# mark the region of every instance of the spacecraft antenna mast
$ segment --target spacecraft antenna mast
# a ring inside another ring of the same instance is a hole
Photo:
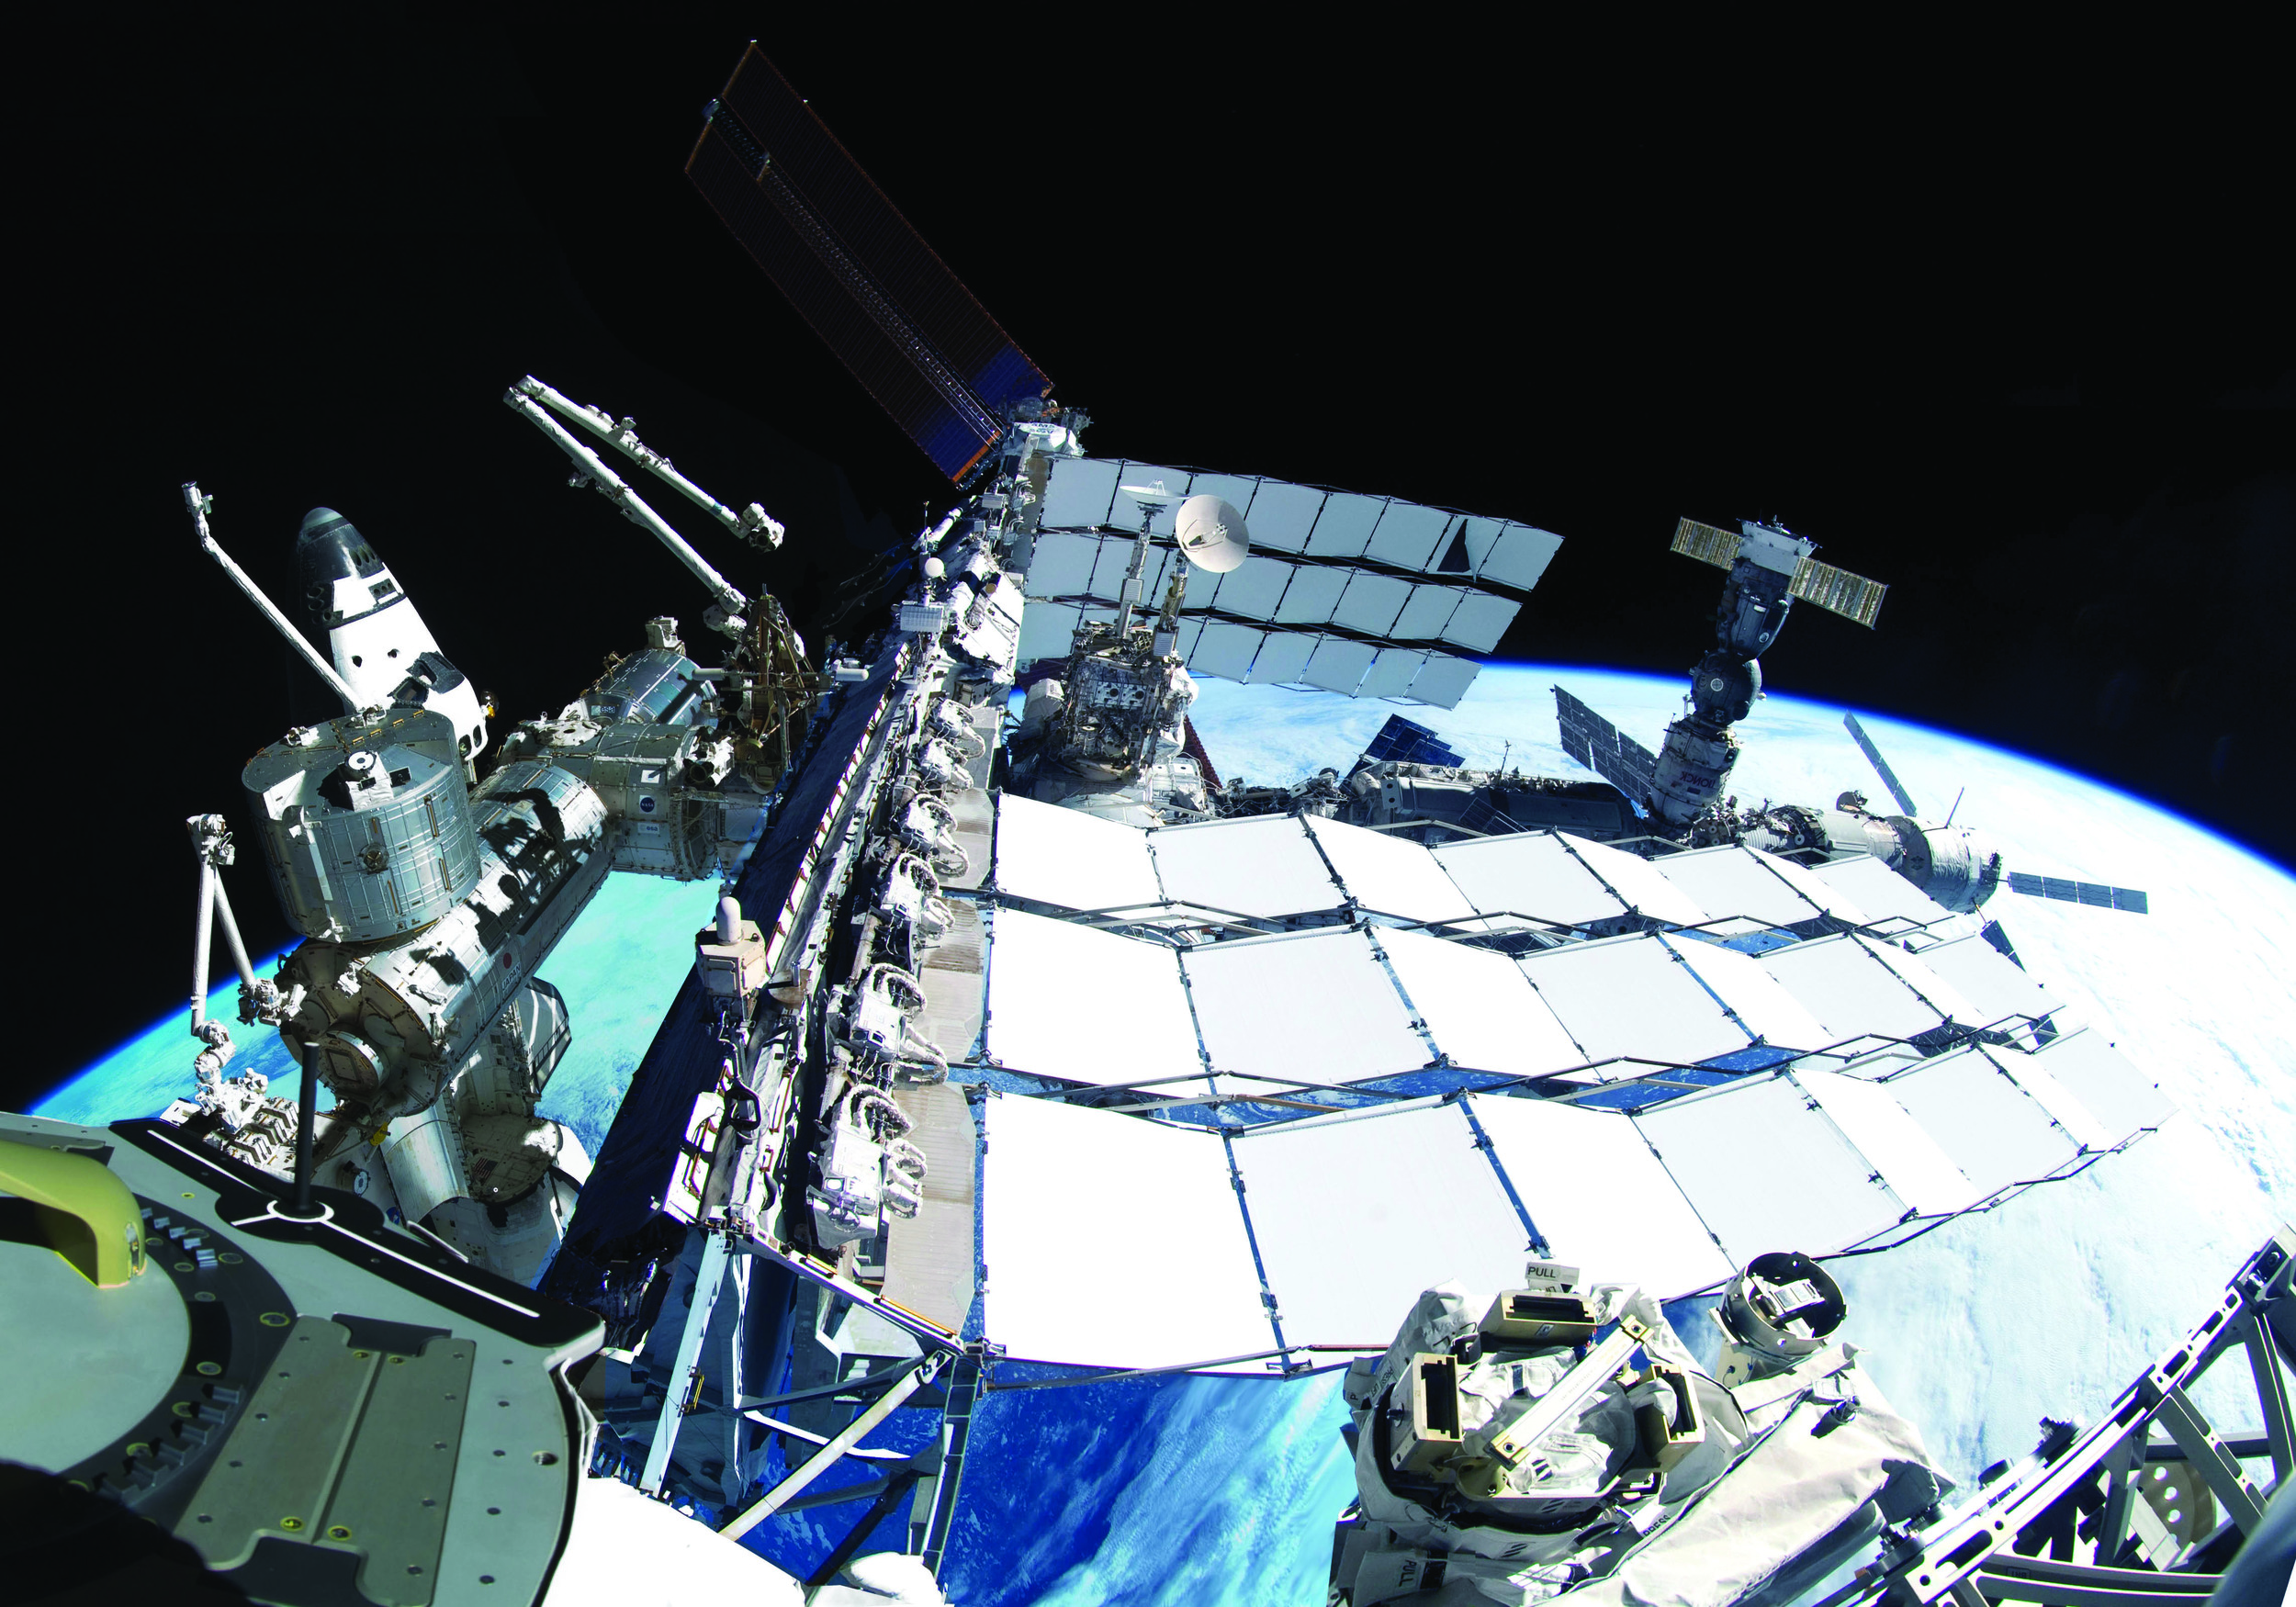
[[[1162,505],[1181,500],[1180,495],[1167,491],[1161,481],[1152,487],[1122,486],[1119,490],[1136,500],[1141,511],[1141,523],[1121,591],[1118,630],[1120,641],[1129,630],[1134,611],[1139,604],[1151,528],[1157,510]]]

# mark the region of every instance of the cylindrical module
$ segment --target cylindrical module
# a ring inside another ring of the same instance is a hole
[[[1674,826],[1685,826],[1723,797],[1739,753],[1739,741],[1728,728],[1705,728],[1687,716],[1670,725],[1653,770],[1651,803],[1663,821]]]
[[[1908,846],[1905,861],[1896,867],[1933,900],[1951,911],[1975,912],[1998,889],[2002,877],[2002,856],[1986,836],[1970,828],[1921,821],[1907,816],[1892,816],[1890,822]]]
[[[306,1002],[282,1031],[290,1043],[313,1045],[336,1095],[376,1118],[392,1118],[422,1110],[440,1096],[596,890],[607,870],[606,819],[596,792],[578,778],[547,764],[522,759],[502,765],[470,801],[481,870],[466,898],[413,938],[387,945],[314,942],[298,947],[280,969],[281,985],[305,989]]]
[[[356,942],[389,939],[437,921],[471,891],[479,874],[479,854],[452,724],[440,714],[396,707],[376,720],[347,716],[295,733],[256,753],[242,772],[276,891],[289,923],[310,938]]]
[[[1882,861],[1949,911],[1975,912],[1998,889],[2003,874],[2001,854],[1987,837],[1970,828],[1922,821],[1908,815],[1877,815],[1858,808],[1798,811],[1813,824],[1809,832],[1783,835],[1775,827],[1780,816],[1798,812],[1782,807],[1764,818],[1764,826],[1746,835],[1749,845],[1773,852],[1810,847],[1825,848],[1833,859],[1864,852]]]
[[[400,1208],[411,1219],[422,1220],[444,1201],[463,1197],[495,1205],[524,1195],[572,1140],[556,1125],[533,1115],[535,1101],[570,1041],[565,1001],[551,984],[535,978],[515,990],[492,1027],[463,1061],[444,1096],[425,1108],[392,1120],[379,1149]]]

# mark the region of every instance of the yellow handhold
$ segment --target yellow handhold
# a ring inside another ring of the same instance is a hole
[[[34,1204],[46,1240],[58,1254],[99,1287],[118,1287],[145,1270],[145,1256],[140,1208],[131,1191],[113,1172],[89,1156],[0,1139],[0,1189]]]

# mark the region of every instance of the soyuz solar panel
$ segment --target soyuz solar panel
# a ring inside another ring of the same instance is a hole
[[[2012,891],[2020,894],[2136,913],[2149,913],[2147,895],[2143,891],[2010,871],[2006,877]]]

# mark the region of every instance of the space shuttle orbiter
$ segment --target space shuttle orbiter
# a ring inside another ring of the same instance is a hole
[[[298,581],[314,622],[323,628],[337,673],[357,699],[354,710],[409,703],[445,716],[453,726],[459,759],[475,780],[475,759],[486,745],[488,712],[474,685],[443,653],[411,598],[356,527],[338,511],[321,506],[305,514],[294,550]]]

